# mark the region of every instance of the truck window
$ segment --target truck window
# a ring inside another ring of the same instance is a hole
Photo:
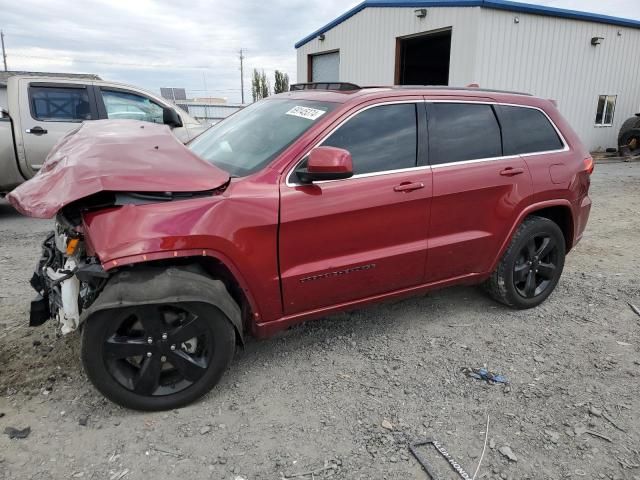
[[[107,113],[108,119],[130,119],[163,124],[163,107],[155,103],[148,98],[134,93],[115,90],[110,90],[102,88],[101,91]]]
[[[29,96],[31,108],[31,112],[34,119],[42,121],[55,121],[68,122],[90,120],[92,119],[91,110],[88,93],[86,88],[78,87],[65,87],[31,86],[29,89]]]

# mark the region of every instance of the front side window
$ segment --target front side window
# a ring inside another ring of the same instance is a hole
[[[148,98],[134,93],[115,90],[101,89],[102,95],[107,113],[108,119],[130,119],[163,124],[163,108]]]
[[[83,87],[62,87],[32,86],[28,88],[32,115],[34,119],[42,121],[79,122],[92,119],[91,110],[87,89]]]
[[[382,105],[365,110],[349,120],[324,141],[321,145],[341,148],[349,151],[352,157],[354,174],[360,174],[415,167],[417,151],[417,132],[416,107],[414,103],[402,104]]]
[[[280,153],[338,105],[336,103],[275,98],[254,103],[221,121],[194,139],[188,146],[193,152],[205,160],[237,177],[249,175],[261,169],[273,160]]]
[[[529,108],[512,106],[496,105],[502,128],[504,155],[514,155],[561,150],[564,146],[557,132],[546,116],[540,110]]]
[[[596,126],[612,126],[613,124],[614,115],[617,98],[617,95],[600,95],[598,99],[597,109],[595,122]]]
[[[428,107],[429,149],[429,159],[432,164],[439,164],[497,157],[502,156],[501,134],[499,125],[491,105],[478,104],[432,103]]]

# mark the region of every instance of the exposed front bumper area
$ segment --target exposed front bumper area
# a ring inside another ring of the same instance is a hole
[[[42,244],[42,255],[36,266],[35,271],[30,282],[38,294],[31,303],[30,318],[30,326],[38,326],[43,324],[51,318],[56,318],[60,325],[62,334],[67,334],[79,328],[81,310],[89,306],[97,295],[97,290],[105,282],[108,275],[92,258],[88,258],[83,255],[82,248],[75,248],[69,256],[67,248],[70,237],[61,232],[57,225],[57,231],[49,233]]]

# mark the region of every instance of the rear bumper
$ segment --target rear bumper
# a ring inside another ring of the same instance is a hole
[[[576,213],[575,230],[573,245],[574,248],[579,242],[582,238],[587,225],[590,214],[592,203],[590,198],[587,194],[586,196],[582,198],[579,204],[575,206]]]

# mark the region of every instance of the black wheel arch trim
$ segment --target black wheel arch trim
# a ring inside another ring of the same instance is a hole
[[[97,312],[110,309],[142,305],[166,303],[196,302],[206,304],[221,311],[231,323],[235,331],[239,344],[244,347],[244,338],[240,308],[230,295],[223,282],[183,267],[140,266],[136,268],[121,270],[113,274],[99,296],[90,307],[83,312],[81,318],[81,324],[89,320],[91,316]]]

